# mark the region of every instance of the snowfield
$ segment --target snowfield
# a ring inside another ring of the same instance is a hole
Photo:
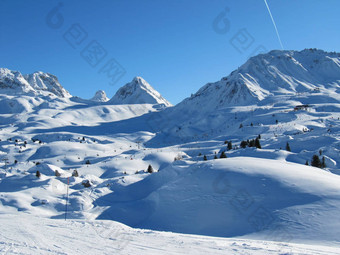
[[[0,236],[0,254],[119,254],[228,254],[232,254],[236,255],[241,254],[290,254],[331,255],[340,253],[340,248],[330,246],[277,242],[235,238],[222,238],[203,236],[189,235],[167,232],[162,232],[140,229],[134,229],[119,223],[98,220],[94,221],[70,220],[66,221],[49,219],[25,214],[17,215],[1,215],[0,222],[2,229]]]
[[[104,91],[100,91],[90,100],[73,97],[61,86],[55,76],[42,72],[26,75],[4,68],[0,69],[0,230],[0,254],[184,254],[340,254],[340,127],[340,54],[311,49],[299,52],[291,51],[274,51],[254,57],[228,76],[215,83],[209,83],[192,96],[173,106],[139,76],[120,89],[112,99],[108,99]],[[312,155],[317,155],[324,164],[323,169],[311,166]],[[249,145],[255,137],[260,146],[241,148],[241,141]],[[147,171],[150,165],[153,173]]]

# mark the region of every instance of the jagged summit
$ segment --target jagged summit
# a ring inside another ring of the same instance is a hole
[[[71,96],[68,91],[65,90],[60,84],[57,77],[51,74],[38,71],[39,72],[35,72],[32,74],[24,75],[25,78],[32,87],[37,91],[47,91],[52,93],[60,97],[69,97]]]
[[[53,94],[59,97],[71,97],[68,91],[65,90],[60,84],[56,76],[46,73],[39,71],[32,74],[24,75],[17,71],[12,71],[6,68],[0,68],[0,88],[1,92],[11,95],[23,94],[34,94],[32,95],[45,94],[43,95]]]
[[[6,68],[0,68],[0,89],[5,92],[7,93],[11,91],[15,91],[19,93],[26,93],[33,92],[33,88],[31,86],[24,77],[23,77],[21,73],[17,71],[12,71]]]
[[[152,104],[161,104],[165,106],[171,106],[171,104],[165,99],[148,83],[144,79],[140,77],[135,77],[131,82],[127,84],[120,88],[109,102],[115,104],[145,104],[143,103]]]
[[[105,102],[109,101],[109,99],[106,94],[105,91],[101,90],[98,90],[94,96],[91,100],[91,101],[100,102]]]

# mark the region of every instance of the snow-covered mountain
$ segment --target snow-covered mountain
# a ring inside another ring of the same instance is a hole
[[[226,77],[217,82],[207,84],[190,97],[186,99],[176,106],[178,108],[199,109],[205,112],[211,112],[223,107],[239,105],[249,105],[257,103],[270,96],[277,95],[295,95],[301,93],[311,93],[321,91],[332,93],[340,91],[340,54],[325,52],[321,50],[311,49],[307,49],[302,51],[272,51],[266,54],[262,54],[252,57],[243,65]]]
[[[251,58],[243,65],[229,75],[214,83],[208,83],[191,96],[185,99],[175,106],[167,109],[158,115],[156,119],[158,130],[154,132],[160,132],[174,142],[174,137],[180,137],[184,139],[195,139],[203,134],[221,132],[227,128],[230,135],[234,133],[239,133],[239,127],[241,123],[263,125],[268,122],[265,113],[266,109],[273,114],[284,111],[289,112],[284,118],[291,114],[290,118],[298,118],[301,113],[293,110],[297,107],[307,104],[306,112],[317,111],[322,111],[328,107],[332,107],[334,112],[339,110],[340,94],[340,54],[311,49],[300,51],[272,51],[266,54],[261,54]],[[308,127],[299,126],[290,126],[291,132],[300,132]],[[319,119],[313,114],[315,120]]]
[[[140,77],[135,77],[132,81],[119,89],[109,102],[109,103],[114,104],[160,104],[166,106],[171,106],[171,103],[170,103],[160,95],[160,93],[156,91],[153,87],[142,78]]]
[[[12,95],[25,94],[46,95],[53,94],[58,97],[67,98],[71,96],[60,84],[56,76],[52,75],[48,73],[36,72],[32,74],[24,75],[17,71],[12,71],[6,68],[0,68],[0,93]]]
[[[91,100],[91,101],[100,102],[105,102],[109,101],[109,99],[106,94],[105,91],[101,90],[98,90],[94,96]]]

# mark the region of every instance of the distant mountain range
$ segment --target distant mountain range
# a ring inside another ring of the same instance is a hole
[[[17,71],[12,71],[6,68],[0,68],[0,93],[11,95],[29,95],[56,96],[62,98],[68,98],[72,97],[69,92],[64,89],[60,84],[56,76],[48,73],[40,72],[36,72],[32,74],[24,75]],[[119,89],[112,99],[107,98],[105,91],[101,90],[97,91],[94,97],[89,100],[102,103],[108,102],[110,104],[156,104],[163,105],[166,107],[173,106],[165,99],[148,83],[142,77],[135,77],[132,81]]]
[[[201,110],[208,112],[218,108],[231,105],[247,105],[257,103],[271,96],[278,95],[292,95],[300,93],[321,91],[326,92],[330,95],[339,92],[340,76],[340,54],[327,52],[315,49],[307,49],[302,51],[280,51],[276,50],[250,58],[247,62],[229,75],[216,82],[206,84],[190,97],[187,98],[177,105],[177,108],[187,107]],[[57,96],[66,98],[72,96],[60,84],[57,77],[48,73],[38,72],[27,75],[22,75],[19,71],[14,71],[4,68],[0,68],[0,92],[8,94],[13,94],[32,93],[36,95],[49,93]],[[111,100],[108,99],[104,91],[100,90],[96,94],[91,100],[98,102],[107,102],[111,104],[139,104],[143,103],[158,104],[162,104],[165,106],[173,106],[165,99],[149,84],[142,77],[135,77],[131,82],[125,85],[118,90]]]

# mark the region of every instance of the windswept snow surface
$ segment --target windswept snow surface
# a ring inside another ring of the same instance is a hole
[[[313,50],[298,51],[275,51],[252,58],[229,76],[216,83],[206,85],[191,97],[173,107],[143,80],[139,77],[123,87],[108,103],[101,91],[93,101],[69,96],[57,85],[55,76],[37,73],[29,79],[16,72],[1,68],[0,73],[0,222],[2,227],[0,243],[1,252],[5,254],[71,254],[90,253],[193,254],[340,254],[340,179],[339,175],[340,153],[340,139],[339,54]],[[255,138],[261,133],[261,148],[240,148],[240,141]],[[319,155],[326,165],[324,169],[304,165],[307,160],[310,165],[313,155]],[[65,222],[65,204],[67,191],[69,195]],[[225,141],[232,141],[232,148],[228,150]],[[155,171],[151,174],[146,171],[150,164]],[[227,158],[219,159],[222,152],[226,152]],[[291,151],[284,150],[288,141]],[[71,176],[76,169],[80,176]],[[37,170],[42,176],[36,178]]]

